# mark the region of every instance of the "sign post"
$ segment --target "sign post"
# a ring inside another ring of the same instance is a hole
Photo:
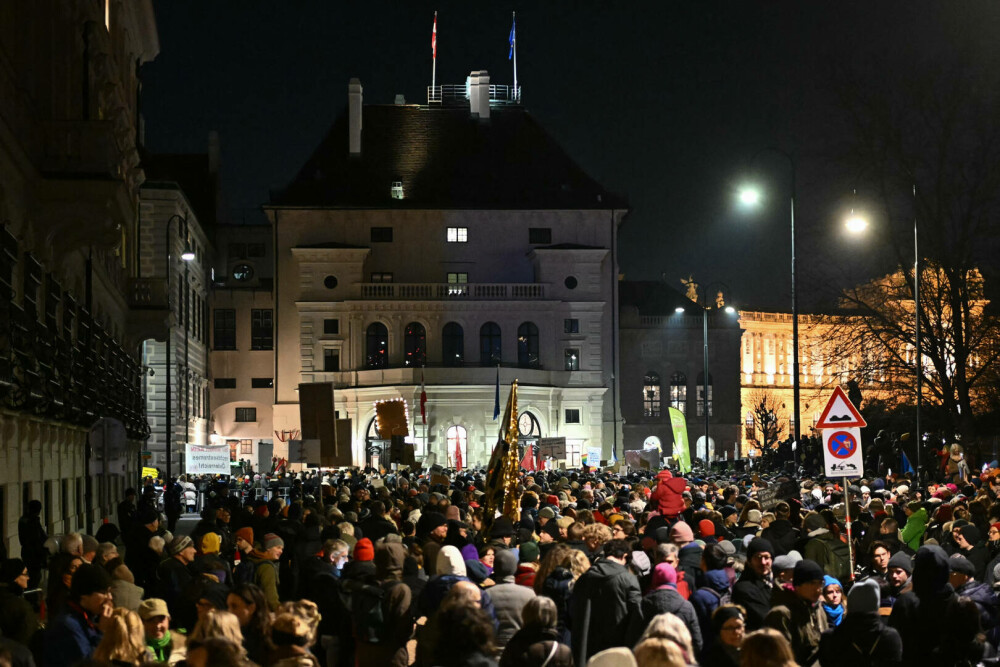
[[[861,442],[861,429],[867,425],[857,408],[853,405],[842,388],[837,386],[815,426],[822,430],[825,476],[830,477],[861,477],[863,473],[863,460]],[[850,506],[851,502],[849,484],[845,481],[845,505],[850,567],[850,580],[854,577],[854,560]]]

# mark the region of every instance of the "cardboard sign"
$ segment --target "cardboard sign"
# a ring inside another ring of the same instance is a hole
[[[541,438],[538,440],[539,454],[542,458],[566,459],[566,437],[553,437],[551,438]]]
[[[772,508],[780,501],[797,497],[799,494],[799,486],[797,482],[793,481],[786,481],[779,484],[774,484],[757,492],[756,498],[761,505],[762,509],[766,511]]]

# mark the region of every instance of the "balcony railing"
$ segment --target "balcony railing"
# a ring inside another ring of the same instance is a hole
[[[410,300],[533,300],[545,298],[545,285],[538,283],[523,283],[501,284],[471,283],[460,284],[446,283],[360,283],[360,299]]]
[[[427,86],[427,98],[428,104],[444,104],[462,102],[467,102],[470,97],[470,88],[468,84],[460,84],[456,85]],[[489,100],[491,104],[519,104],[521,100],[521,90],[520,86],[516,89],[512,86],[504,84],[489,84]]]

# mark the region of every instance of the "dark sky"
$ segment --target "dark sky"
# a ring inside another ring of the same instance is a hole
[[[584,169],[611,190],[627,196],[632,210],[620,233],[620,263],[628,279],[667,279],[677,287],[681,276],[726,283],[740,305],[789,309],[788,167],[782,158],[766,155],[749,164],[756,150],[772,145],[798,154],[799,298],[806,307],[819,300],[832,275],[842,276],[845,264],[878,270],[865,260],[868,249],[835,233],[860,182],[833,158],[845,133],[833,73],[847,67],[862,72],[863,85],[879,86],[878,62],[913,58],[914,67],[949,54],[959,43],[995,41],[1000,12],[992,2],[906,1],[645,0],[489,3],[368,0],[364,2],[261,0],[155,0],[161,52],[143,71],[147,147],[156,152],[201,152],[211,129],[221,132],[224,194],[234,220],[258,220],[269,190],[287,184],[346,106],[347,79],[360,77],[367,103],[391,103],[398,92],[410,102],[424,102],[431,72],[430,33],[434,9],[438,11],[438,83],[463,83],[470,70],[488,69],[494,84],[513,81],[506,45],[512,9],[518,13],[518,76],[525,106]],[[734,206],[736,187],[750,173],[758,177],[769,193],[765,208],[752,216]]]

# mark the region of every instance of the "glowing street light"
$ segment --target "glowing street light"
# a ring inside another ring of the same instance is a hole
[[[857,234],[864,233],[867,229],[869,225],[867,220],[860,216],[852,214],[845,222],[845,227],[848,232],[852,234]]]
[[[751,187],[744,187],[739,193],[739,199],[744,205],[751,206],[755,206],[759,204],[762,195],[758,189]]]

